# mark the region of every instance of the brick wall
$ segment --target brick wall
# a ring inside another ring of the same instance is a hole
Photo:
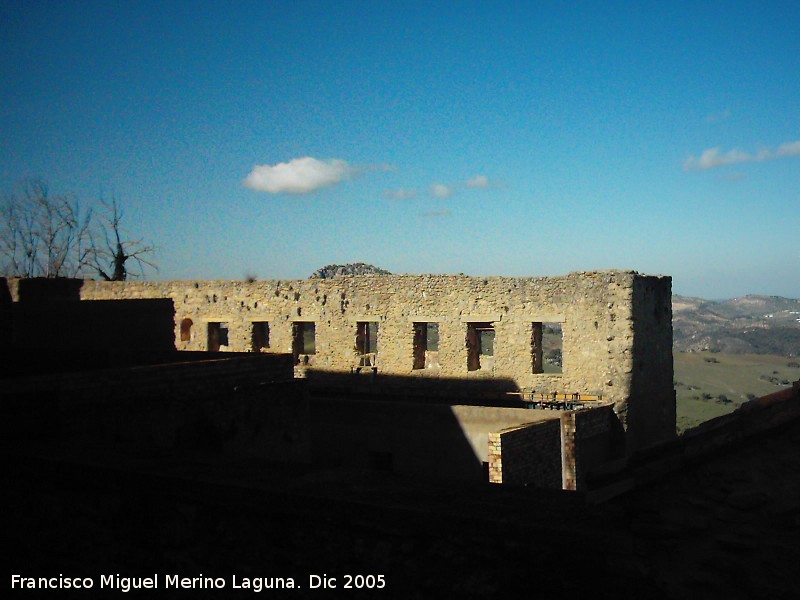
[[[554,419],[540,423],[513,428],[498,432],[494,432],[489,435],[489,482],[516,485],[531,485],[544,488],[562,489],[561,429],[560,422],[557,415]]]
[[[616,422],[611,404],[593,409],[556,413],[552,420],[491,433],[489,437],[489,474],[490,482],[572,490],[585,490],[585,478],[592,469],[612,459],[618,450],[614,443],[614,426]]]
[[[586,478],[593,468],[601,465],[614,457],[616,450],[614,432],[615,419],[611,406],[606,406],[588,410],[565,413],[561,418],[563,465],[563,489],[582,490],[586,488]]]

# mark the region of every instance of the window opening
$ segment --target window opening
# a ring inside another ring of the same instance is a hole
[[[378,347],[378,322],[357,322],[355,349],[357,361],[357,366],[375,366]]]
[[[563,372],[563,324],[559,322],[537,322],[532,324],[532,338],[531,342],[532,354],[532,373],[548,373],[559,374]]]
[[[229,324],[226,322],[208,322],[208,351],[215,352],[220,351],[223,347],[227,348],[229,344]]]
[[[316,354],[315,331],[315,323],[311,322],[293,322],[292,350],[296,363],[304,364],[308,364],[312,355]]]
[[[413,369],[417,369],[434,368],[439,366],[439,359],[438,355],[439,349],[439,324],[434,322],[416,322],[414,326],[413,359]]]
[[[259,352],[263,349],[268,349],[270,346],[270,330],[268,322],[252,322],[252,337],[251,341],[253,352]]]
[[[193,324],[192,318],[185,318],[181,321],[180,328],[180,341],[185,342],[191,341],[191,331]]]
[[[468,366],[469,371],[479,370],[482,368],[489,368],[494,354],[495,331],[493,322],[485,323],[469,323],[467,332]]]

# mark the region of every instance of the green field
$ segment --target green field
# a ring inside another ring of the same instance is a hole
[[[740,355],[704,352],[695,353],[674,352],[675,385],[677,400],[677,425],[679,432],[710,419],[732,411],[749,398],[763,396],[790,386],[792,382],[800,379],[799,359],[770,355]]]

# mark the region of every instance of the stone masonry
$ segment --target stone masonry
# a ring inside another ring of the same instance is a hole
[[[440,275],[351,276],[325,280],[84,282],[79,293],[83,300],[170,298],[175,308],[175,346],[180,350],[219,350],[293,353],[299,374],[309,370],[348,373],[365,368],[383,375],[472,381],[513,383],[514,389],[569,393],[600,394],[614,405],[615,411],[628,431],[629,450],[675,436],[675,399],[673,391],[671,285],[670,277],[640,275],[631,271],[578,272],[556,277],[479,277]],[[541,328],[544,323],[560,323],[563,334],[562,373],[542,373]],[[479,356],[475,341],[488,330],[491,335],[492,350]],[[16,287],[9,281],[12,297]]]

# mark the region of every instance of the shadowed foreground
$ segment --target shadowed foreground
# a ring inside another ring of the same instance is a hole
[[[767,437],[762,437],[602,505],[586,504],[582,494],[493,486],[432,485],[381,473],[307,468],[242,460],[227,462],[217,455],[111,456],[100,451],[73,456],[40,443],[13,458],[3,487],[5,544],[10,551],[9,572],[30,576],[89,576],[97,582],[94,590],[74,594],[81,597],[107,597],[120,591],[96,589],[102,574],[208,576],[225,578],[227,588],[180,591],[188,597],[224,598],[253,592],[231,589],[231,577],[291,577],[302,589],[264,590],[280,597],[430,598],[453,597],[611,597],[674,598],[790,598],[800,591],[795,571],[800,558],[800,425],[797,421]],[[386,575],[385,590],[307,589],[311,574],[334,576],[341,586],[345,574]],[[176,591],[129,591],[128,597],[155,597]],[[64,590],[49,593],[68,598]]]

